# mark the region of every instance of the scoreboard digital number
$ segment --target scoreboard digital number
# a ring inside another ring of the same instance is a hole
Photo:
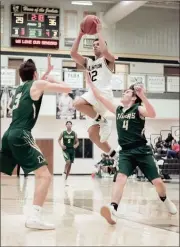
[[[59,49],[59,21],[60,9],[56,8],[35,7],[23,5],[16,5],[12,4],[11,7],[11,46],[28,47],[48,48],[52,48]]]

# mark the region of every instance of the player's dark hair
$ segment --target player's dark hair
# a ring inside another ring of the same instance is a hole
[[[69,122],[72,126],[72,122],[71,121],[67,121],[66,124],[66,126]]]
[[[36,71],[37,71],[36,66],[33,60],[31,59],[29,59],[22,64],[21,65],[19,69],[19,75],[21,79],[23,82],[33,80],[35,70]]]
[[[137,104],[141,105],[142,101],[137,95],[135,90],[134,87],[136,84],[134,84],[130,86],[129,89],[131,89],[133,92],[133,96],[136,96],[135,104]]]
[[[99,39],[97,38],[95,39],[94,39],[93,43],[97,41],[99,41]],[[105,42],[107,46],[107,42],[105,40]]]

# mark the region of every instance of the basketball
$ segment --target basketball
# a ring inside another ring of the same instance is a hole
[[[84,33],[87,34],[92,35],[96,34],[96,23],[93,21],[96,20],[100,23],[100,21],[98,17],[93,15],[87,15],[83,20],[81,24],[81,28]]]

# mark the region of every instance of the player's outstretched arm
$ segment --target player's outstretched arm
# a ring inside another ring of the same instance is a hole
[[[74,61],[80,65],[85,67],[86,69],[86,65],[87,61],[86,58],[79,54],[78,51],[81,39],[84,34],[80,26],[80,30],[78,35],[74,42],[70,53],[72,58],[73,58]]]
[[[115,114],[116,114],[116,110],[117,108],[111,101],[104,97],[98,89],[99,88],[96,88],[94,84],[92,82],[90,76],[88,72],[86,72],[86,81],[92,90],[94,94],[94,95],[98,101],[99,101],[111,112]]]
[[[102,32],[102,27],[101,22],[100,24],[98,20],[94,20],[94,23],[95,21],[97,27],[96,27],[98,39],[99,39],[99,43],[101,51],[103,55],[108,61],[113,63],[115,62],[115,58],[114,55],[109,52],[105,41],[102,35],[101,30]]]
[[[54,67],[51,63],[51,55],[48,55],[47,58],[47,70],[43,75],[41,78],[41,80],[46,80],[46,78],[50,73],[53,69]]]
[[[40,80],[34,81],[32,86],[30,90],[30,95],[33,100],[38,100],[40,97],[44,92],[61,93],[70,93],[71,91],[71,87],[70,89],[69,85],[64,82],[59,82],[55,81],[53,77],[48,76],[47,79],[47,81],[43,80]]]
[[[135,90],[138,97],[142,100],[143,104],[143,106],[139,106],[139,108],[138,109],[141,116],[146,117],[154,118],[156,117],[156,113],[154,108],[151,104],[147,98],[144,93],[144,90],[142,86],[137,85],[137,86],[134,87]]]

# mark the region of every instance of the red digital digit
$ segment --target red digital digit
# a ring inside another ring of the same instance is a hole
[[[36,14],[32,14],[31,16],[31,20],[34,21],[38,20],[37,19],[37,15]]]
[[[50,32],[48,31],[46,31],[46,35],[49,37],[50,36]]]
[[[38,16],[38,21],[43,22],[44,22],[44,15],[40,14]]]
[[[24,36],[25,34],[25,29],[23,28],[21,28],[21,36]]]

